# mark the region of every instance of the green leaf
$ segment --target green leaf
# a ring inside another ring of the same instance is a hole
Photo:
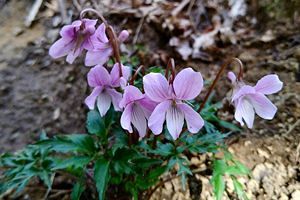
[[[227,167],[226,163],[224,159],[219,159],[214,161],[213,171],[213,175],[211,181],[213,186],[214,192],[215,195],[217,200],[221,200],[222,197],[224,192],[225,188],[224,174]]]
[[[217,200],[221,200],[224,192],[225,190],[225,183],[224,179],[222,175],[218,175],[214,177],[212,184],[213,184],[214,192],[215,195]]]
[[[105,126],[105,122],[104,118],[102,118],[97,110],[91,110],[93,111],[89,111],[87,115],[86,127],[89,133],[91,134],[95,134],[99,136],[103,136],[105,134],[106,130]]]
[[[91,160],[91,158],[86,156],[74,156],[74,157],[62,159],[56,159],[56,161],[52,170],[65,169],[70,167],[81,168],[85,168],[85,167]]]
[[[113,157],[114,156],[117,150],[122,148],[124,147],[128,147],[128,135],[122,130],[115,130],[114,133],[114,135],[112,139],[110,140],[114,140],[114,143],[111,148],[112,152]]]
[[[85,184],[81,182],[77,182],[74,186],[72,190],[71,196],[71,200],[80,200],[80,198],[85,189]]]
[[[233,185],[234,185],[234,189],[237,194],[240,200],[241,199],[248,200],[248,198],[244,191],[243,186],[236,178],[232,177]]]
[[[110,161],[109,161],[104,158],[98,158],[100,159],[96,160],[94,168],[94,180],[96,184],[96,187],[98,192],[98,196],[99,200],[104,200],[105,198],[105,193],[110,177],[109,167],[110,165]]]
[[[72,134],[70,135],[66,135],[56,136],[52,138],[45,140],[40,141],[35,144],[41,148],[48,148],[57,152],[61,152],[65,153],[66,152],[70,152],[75,153],[73,152],[85,153],[91,155],[95,153],[97,149],[96,149],[95,145],[94,140],[90,135],[82,134]]]

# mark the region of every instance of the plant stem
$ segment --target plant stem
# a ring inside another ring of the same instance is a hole
[[[243,65],[241,61],[237,58],[232,58],[228,60],[221,66],[221,68],[216,76],[205,97],[204,100],[200,106],[200,109],[199,107],[198,112],[202,112],[201,111],[204,107],[210,95],[215,87],[223,72],[232,62],[237,62],[239,64],[240,70],[238,76],[238,80],[241,80],[243,75]]]

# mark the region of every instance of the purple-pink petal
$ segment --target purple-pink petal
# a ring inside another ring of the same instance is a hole
[[[270,120],[273,119],[277,111],[277,109],[275,105],[264,95],[260,93],[255,93],[257,94],[250,95],[249,98],[253,106],[256,113],[262,118]]]
[[[82,53],[83,49],[83,47],[81,46],[75,49],[74,47],[68,54],[66,60],[69,64],[72,64],[77,57]]]
[[[132,111],[132,123],[133,125],[137,130],[139,134],[139,136],[143,138],[146,134],[147,128],[147,124],[144,112],[140,106],[136,104],[134,104]]]
[[[237,103],[237,105],[235,113],[235,119],[243,126],[244,123],[243,120],[245,121],[248,128],[252,128],[253,127],[254,119],[255,115],[253,107],[250,101],[246,98],[240,98]]]
[[[103,66],[99,65],[93,67],[89,72],[87,76],[88,78],[88,82],[89,86],[93,87],[100,86],[110,85],[111,81],[110,75],[109,74],[107,70]]]
[[[62,38],[58,40],[50,47],[49,51],[49,55],[53,58],[55,59],[58,58],[68,55],[69,52],[74,48],[75,44],[72,40],[68,39],[66,39]]]
[[[126,106],[128,104],[132,102],[143,98],[144,96],[140,90],[137,87],[130,85],[126,87],[125,86],[123,97],[120,103],[120,107],[122,108]]]
[[[168,100],[165,101],[157,105],[156,107],[149,118],[148,123],[148,125],[152,132],[156,135],[160,134],[162,131],[164,122],[166,117],[166,113],[169,108],[170,107],[172,102]]]
[[[187,123],[187,127],[189,131],[189,132],[194,133],[198,133],[203,126],[204,125],[204,121],[200,115],[199,113],[198,113],[189,106],[190,105],[185,104],[181,103],[183,104],[177,104],[178,108],[184,113],[184,117]]]
[[[110,74],[112,82],[111,81],[112,85],[112,86],[117,87],[121,86],[121,81],[123,81],[125,80],[127,83],[127,81],[129,78],[131,74],[131,70],[130,67],[126,66],[125,67],[122,63],[121,65],[122,71],[122,78],[123,76],[124,80],[120,80],[120,75],[119,71],[120,73],[119,63],[115,63],[112,69]],[[123,85],[125,84],[124,82]]]
[[[122,94],[119,92],[118,92],[114,89],[106,88],[106,92],[110,95],[112,102],[112,103],[114,107],[115,111],[120,111],[121,109],[119,105],[122,98]]]
[[[97,105],[99,112],[101,116],[101,117],[105,116],[105,115],[109,109],[111,105],[111,100],[112,102],[111,96],[105,91],[103,92],[102,92],[98,95],[97,100]]]
[[[236,83],[236,81],[237,79],[235,74],[231,71],[229,72],[228,72],[227,76],[230,80],[232,84]]]
[[[143,107],[146,118],[148,119],[153,111],[157,105],[157,103],[153,101],[146,95],[144,95],[144,97],[142,99],[138,100],[138,102],[141,106],[142,107]]]
[[[127,105],[124,110],[121,116],[121,120],[120,120],[122,128],[129,131],[131,133],[133,132],[131,124],[132,117],[132,113],[133,103],[131,103]]]
[[[122,30],[118,37],[119,41],[122,42],[126,41],[126,40],[129,36],[129,32],[127,30],[123,30],[123,32]]]
[[[254,88],[255,88],[256,92],[259,92],[266,95],[275,93],[281,90],[283,85],[283,84],[279,79],[277,75],[273,74],[271,75],[267,75],[260,79],[257,83]]]
[[[177,98],[180,99],[185,100],[189,100],[193,99],[197,96],[198,96],[202,89],[203,85],[203,79],[200,73],[201,72],[196,72],[191,68],[186,68],[178,73],[175,78],[173,84],[174,90]]]
[[[167,128],[173,139],[176,140],[179,136],[182,130],[184,122],[184,115],[183,113],[177,106],[171,105],[167,111],[166,114],[166,122]]]
[[[233,94],[232,101],[234,101],[246,95],[253,94],[255,93],[255,91],[254,87],[246,85],[244,85]]]
[[[109,59],[109,58],[112,54],[113,50],[110,48],[105,48],[107,49],[97,50],[91,50],[87,51],[85,59],[85,65],[88,66],[102,65],[106,63]]]
[[[156,102],[162,102],[169,98],[168,92],[169,86],[169,84],[167,80],[162,74],[158,73],[151,73],[143,77],[143,83],[145,92],[148,97],[152,100]]]
[[[92,110],[93,110],[95,106],[96,101],[98,96],[102,91],[103,88],[101,86],[99,87],[95,87],[90,95],[85,99],[85,103],[91,111]]]

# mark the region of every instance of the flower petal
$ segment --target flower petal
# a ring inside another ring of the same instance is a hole
[[[106,63],[109,59],[109,58],[112,54],[113,50],[110,48],[105,48],[107,49],[97,50],[98,51],[91,50],[87,51],[87,53],[85,59],[85,65],[88,66],[102,65]]]
[[[156,135],[160,134],[162,132],[163,126],[165,119],[167,110],[168,110],[171,105],[171,101],[167,100],[157,105],[156,107],[149,118],[148,125],[152,132]]]
[[[175,93],[177,98],[180,99],[185,100],[189,100],[193,99],[197,96],[198,96],[203,86],[203,79],[200,72],[196,72],[191,68],[186,68],[178,73],[175,78],[173,84]]]
[[[162,102],[169,98],[168,97],[168,92],[169,84],[167,80],[162,74],[158,73],[151,73],[143,77],[143,83],[145,92],[148,97],[152,100],[156,102]]]
[[[75,44],[72,40],[61,38],[52,45],[49,50],[49,55],[53,58],[55,59],[58,58],[65,56],[74,48]]]
[[[146,134],[147,128],[147,124],[146,120],[145,115],[142,109],[139,105],[135,104],[133,107],[132,112],[132,123],[133,125],[137,130],[139,134],[139,136],[143,138]]]
[[[118,38],[120,42],[124,42],[129,36],[129,32],[126,30],[125,30],[121,31],[121,32],[118,37]]]
[[[93,87],[100,86],[110,85],[111,81],[108,71],[103,66],[99,65],[93,67],[89,72],[87,76],[88,80],[88,82],[89,86]]]
[[[102,91],[102,87],[101,86],[99,87],[95,87],[90,95],[85,99],[85,103],[91,111],[92,110],[93,110],[95,106],[96,100],[98,96]]]
[[[148,119],[153,111],[157,105],[157,103],[153,101],[146,95],[143,96],[145,97],[139,100],[138,101],[138,102],[144,110],[145,115],[147,119]]]
[[[184,122],[184,115],[182,111],[178,108],[177,107],[172,105],[172,107],[171,105],[167,111],[166,116],[166,122],[167,128],[171,135],[174,140],[176,140],[179,136],[182,130]]]
[[[259,93],[255,93],[257,94],[249,95],[249,97],[251,102],[253,106],[255,111],[261,118],[268,119],[273,119],[277,111],[277,107],[264,95]]]
[[[254,94],[255,92],[255,91],[254,87],[247,85],[245,85],[243,86],[235,92],[234,93],[232,99],[232,101],[234,101],[246,95],[250,94]]]
[[[232,84],[236,83],[236,81],[237,79],[235,74],[231,71],[229,72],[228,72],[227,76],[230,80]]]
[[[237,105],[235,115],[235,119],[240,122],[241,126],[242,125],[244,124],[242,120],[243,118],[248,128],[252,128],[253,127],[254,117],[255,115],[253,107],[249,100],[245,98],[241,98],[240,100],[239,98]]]
[[[273,74],[271,75],[267,75],[260,79],[254,87],[256,91],[261,93],[266,94],[266,95],[275,93],[281,90],[283,86],[283,84],[279,79],[277,75]]]
[[[122,95],[119,91],[118,93],[115,89],[109,89],[107,88],[106,90],[107,92],[111,97],[115,112],[116,111],[121,111],[121,109],[119,105],[120,105],[120,101],[122,100]]]
[[[76,49],[72,49],[68,54],[66,60],[69,64],[72,64],[77,57],[82,53],[83,49],[82,45]]]
[[[137,87],[129,85],[130,86],[125,87],[123,97],[121,101],[120,102],[120,107],[122,108],[126,106],[128,104],[132,102],[143,98],[145,96],[142,93]]]
[[[97,100],[97,106],[100,113],[101,117],[105,116],[105,115],[109,109],[111,104],[111,97],[108,93],[104,92],[103,92],[99,94]]]
[[[91,36],[93,39],[97,39],[99,41],[103,43],[105,43],[109,42],[108,38],[107,38],[105,30],[106,28],[104,23],[103,23],[96,29],[95,33]]]
[[[204,124],[204,120],[202,118],[199,113],[198,113],[189,106],[189,105],[183,103],[181,104],[177,104],[178,107],[184,114],[185,119],[187,123],[187,127],[189,131],[189,132],[194,133],[198,133],[201,128],[202,128]]]
[[[132,129],[131,123],[132,119],[132,113],[133,103],[129,104],[128,104],[125,108],[121,116],[121,120],[120,120],[122,128],[129,131],[131,133],[133,132]]]
[[[76,31],[74,26],[72,25],[66,25],[64,26],[63,26],[60,32],[60,34],[62,38],[71,40],[75,39],[75,37]]]
[[[114,87],[118,87],[121,86],[121,82],[123,81],[127,82],[127,81],[129,78],[131,74],[131,68],[127,66],[125,66],[121,64],[122,72],[122,77],[125,79],[120,79],[119,68],[119,64],[117,63],[115,63],[112,69],[110,74],[112,82],[112,84]],[[123,85],[125,84],[126,85],[124,82]]]

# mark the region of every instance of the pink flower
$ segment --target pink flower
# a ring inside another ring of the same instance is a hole
[[[131,133],[133,132],[131,124],[136,128],[138,132],[140,137],[144,137],[146,135],[147,129],[147,121],[150,115],[154,109],[156,105],[156,103],[152,101],[144,94],[137,88],[134,86],[129,85],[125,88],[123,98],[120,103],[120,108],[125,108],[122,114],[121,119],[121,125],[123,129],[127,130]]]
[[[184,101],[193,99],[198,96],[203,86],[203,80],[201,74],[192,70],[190,67],[181,71],[174,79],[173,84],[169,84],[167,80],[162,74],[158,73],[151,73],[143,77],[143,81],[145,93],[150,99],[158,103],[159,103],[154,110],[149,118],[148,125],[152,132],[157,135],[161,133],[163,128],[164,121],[166,120],[167,128],[174,140],[178,138],[182,130],[184,123],[184,118],[186,121],[188,130],[192,133],[197,133],[201,129],[204,124],[204,122],[200,115],[189,106]]]
[[[256,113],[262,118],[270,120],[274,118],[274,116],[277,111],[276,107],[265,95],[276,93],[282,89],[283,83],[279,80],[278,76],[274,74],[270,75],[267,75],[260,79],[254,87],[247,85],[243,82],[237,80],[233,72],[228,72],[228,78],[230,79],[234,86],[232,98],[232,101],[236,109],[234,117],[243,127],[245,121],[248,128],[252,128],[253,126],[255,114]]]
[[[49,54],[54,58],[59,58],[67,55],[67,59],[66,59],[68,63],[72,64],[75,59],[82,53],[83,49],[90,49],[91,47],[90,37],[95,31],[95,26],[98,20],[82,19],[82,20],[78,20],[74,21],[71,25],[67,25],[62,28],[60,32],[61,38],[52,45],[49,50]]]
[[[85,100],[85,104],[92,110],[95,106],[97,104],[98,109],[102,118],[106,114],[110,107],[112,103],[116,111],[120,111],[122,109],[118,106],[122,98],[122,94],[115,89],[125,84],[128,79],[130,75],[130,68],[122,65],[122,69],[123,77],[119,78],[119,68],[118,64],[115,64],[112,69],[110,74],[103,66],[99,65],[92,68],[88,74],[88,82],[89,86],[94,88],[92,92]]]
[[[87,66],[91,66],[98,65],[96,64],[102,65],[108,61],[110,56],[113,54],[113,50],[111,44],[110,44],[105,32],[106,27],[105,27],[104,23],[102,23],[91,37],[91,41],[93,45],[92,48],[88,49],[85,60],[85,65]],[[124,30],[120,33],[118,38],[120,42],[124,42],[128,37],[129,35],[128,31]]]

